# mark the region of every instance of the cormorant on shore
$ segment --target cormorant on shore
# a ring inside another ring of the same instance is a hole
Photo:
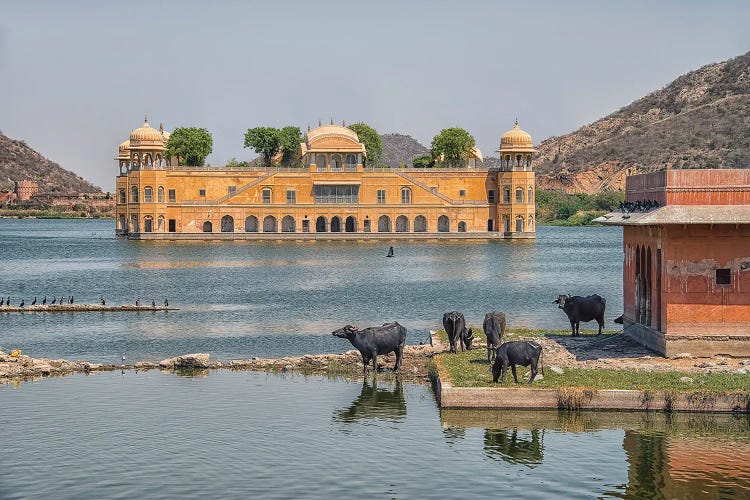
[[[101,295],[99,300],[100,304],[100,305],[104,306],[105,305],[105,301],[103,297],[103,295]]]
[[[22,299],[20,303],[19,307],[23,308],[25,304],[24,300]]]
[[[46,305],[47,300],[46,295],[45,295],[43,299],[42,305],[44,305],[42,306]]]
[[[4,297],[0,297],[0,306],[4,305]]]
[[[35,305],[36,305],[37,299],[35,295],[34,299],[31,304],[32,306]]]
[[[152,306],[154,308],[156,307],[155,300],[152,299],[151,307]]]
[[[64,298],[62,295],[58,303],[60,305],[62,305],[64,302]]]
[[[74,302],[74,298],[71,294],[69,301],[69,304],[73,304]]]
[[[6,301],[5,305],[8,306],[10,305],[10,296],[8,296],[6,300]]]
[[[138,297],[135,302],[135,306],[138,307],[140,306],[140,301]]]
[[[390,246],[388,253],[386,256],[387,257],[394,257],[394,250],[393,246]]]
[[[51,305],[55,305],[57,300],[56,297],[53,297],[53,299],[51,303]]]
[[[168,307],[169,305],[168,301],[166,298],[164,301],[164,307]]]

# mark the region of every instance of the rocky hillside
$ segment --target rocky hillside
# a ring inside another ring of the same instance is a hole
[[[402,164],[411,167],[413,158],[429,154],[429,149],[421,144],[409,135],[390,133],[381,135],[383,150],[381,162],[392,167],[397,167]]]
[[[90,193],[101,192],[100,188],[93,185],[74,173],[64,169],[57,164],[47,159],[21,141],[12,139],[0,133],[0,191],[13,191],[15,181],[26,179],[38,181],[41,192],[62,193],[78,193],[85,192]]]
[[[569,192],[584,192],[593,193],[608,189],[623,190],[625,176],[630,173],[651,171],[663,168],[750,168],[750,52],[731,60],[705,66],[680,77],[668,85],[595,122],[566,135],[548,138],[539,145],[536,167],[540,187],[563,189]]]

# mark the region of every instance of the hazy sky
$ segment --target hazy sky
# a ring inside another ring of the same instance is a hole
[[[213,134],[214,148],[207,161],[213,165],[257,156],[242,145],[245,130],[254,126],[316,125],[318,121],[364,121],[380,131],[410,134],[426,146],[440,129],[459,125],[473,134],[486,157],[491,154],[516,117],[537,143],[550,136],[566,133],[605,115],[703,65],[731,58],[750,50],[750,1],[545,2],[449,1],[193,1],[4,1],[0,3],[0,132],[23,140],[47,157],[109,191],[115,186],[117,147],[147,115],[153,127],[203,126]]]

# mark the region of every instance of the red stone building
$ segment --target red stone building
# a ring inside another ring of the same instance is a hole
[[[24,179],[15,183],[15,190],[16,196],[18,201],[26,201],[30,199],[33,195],[39,192],[39,187],[37,182],[32,180]]]
[[[624,333],[669,358],[686,352],[696,356],[730,355],[750,357],[750,170],[728,170],[669,170],[632,176],[626,178],[626,202],[636,203],[656,200],[658,207],[613,212],[597,220],[605,224],[623,226],[623,262]]]

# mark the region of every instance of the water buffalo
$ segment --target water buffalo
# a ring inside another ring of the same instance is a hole
[[[494,359],[495,349],[500,346],[502,338],[504,334],[506,326],[506,322],[505,313],[494,311],[485,315],[483,327],[487,340],[487,351],[488,363],[491,363],[492,359]]]
[[[604,324],[604,316],[606,304],[605,299],[595,294],[586,297],[565,295],[560,295],[553,303],[557,303],[559,308],[563,309],[569,319],[573,336],[579,336],[579,326],[581,321],[585,322],[596,320],[599,326],[599,330],[597,335],[600,335]]]
[[[450,352],[455,353],[458,351],[456,345],[458,342],[463,352],[465,344],[464,338],[467,334],[464,315],[456,311],[452,311],[450,312],[446,312],[443,317],[443,325],[449,340],[450,348]],[[469,341],[468,349],[470,349],[471,342]]]
[[[391,322],[378,327],[371,327],[361,330],[349,324],[331,333],[335,336],[348,339],[351,343],[361,354],[363,361],[363,369],[365,373],[371,360],[374,368],[377,373],[377,355],[384,355],[394,351],[396,356],[394,371],[398,371],[400,367],[407,333],[407,329],[396,322]]]
[[[510,366],[514,379],[515,383],[518,383],[515,365],[527,366],[531,365],[531,375],[528,383],[531,384],[537,374],[537,367],[540,366],[542,374],[544,374],[543,366],[539,365],[542,350],[542,346],[536,342],[528,341],[511,341],[502,343],[496,350],[495,359],[491,369],[494,383],[496,383],[500,377],[503,384],[508,366]]]

